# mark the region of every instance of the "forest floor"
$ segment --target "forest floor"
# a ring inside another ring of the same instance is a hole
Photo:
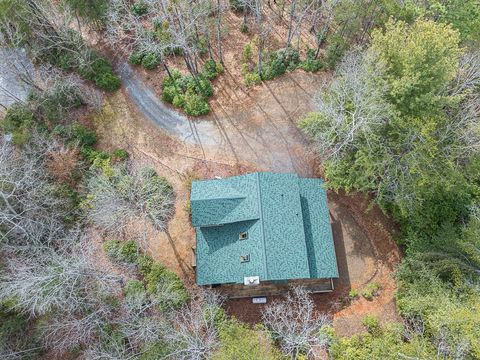
[[[262,84],[247,89],[240,73],[240,54],[249,37],[237,31],[242,18],[231,13],[226,20],[230,27],[228,37],[224,42],[230,47],[224,52],[226,71],[214,81],[215,95],[210,99],[211,113],[203,118],[189,119],[160,100],[163,71],[147,71],[132,67],[121,61],[117,66],[124,85],[122,89],[106,99],[102,112],[94,117],[94,121],[99,137],[99,146],[106,150],[125,148],[136,163],[152,166],[173,185],[176,196],[175,214],[165,233],[146,228],[147,251],[154,257],[179,274],[188,286],[194,286],[194,270],[192,266],[192,248],[195,244],[194,230],[191,225],[189,211],[189,185],[192,179],[222,177],[257,171],[294,172],[304,177],[321,177],[319,161],[296,124],[298,119],[314,109],[313,98],[319,88],[331,75],[325,72],[313,74],[298,70]],[[397,230],[395,225],[375,206],[371,207],[369,199],[359,195],[347,195],[329,191],[328,196],[340,277],[334,281],[335,290],[331,293],[313,295],[317,309],[331,315],[337,334],[346,336],[363,331],[362,318],[368,314],[376,314],[382,323],[399,319],[396,310],[394,296],[396,289],[392,275],[401,255],[393,239]],[[250,298],[227,301],[227,311],[241,320],[252,323],[260,322],[262,306],[252,304]],[[354,300],[349,300],[348,293],[352,287],[360,293],[369,283],[378,282],[381,286],[378,296],[369,301],[360,296]],[[174,57],[169,65],[185,70],[180,60]],[[281,44],[271,44],[272,48],[279,48]]]

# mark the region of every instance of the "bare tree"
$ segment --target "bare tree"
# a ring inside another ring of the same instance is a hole
[[[157,229],[164,229],[173,212],[173,192],[171,187],[165,179],[158,176],[153,169],[149,168],[138,169],[130,165],[115,165],[106,170],[98,169],[88,182],[88,186],[91,196],[89,216],[92,221],[106,231],[113,233],[119,233],[133,221],[140,219],[149,220]]]
[[[4,140],[0,140],[0,225],[3,230],[0,237],[4,246],[19,250],[23,248],[29,251],[34,247],[40,247],[52,245],[67,237],[67,233],[63,223],[67,206],[66,200],[56,196],[56,187],[52,184],[50,176],[46,170],[45,161],[48,153],[58,145],[54,141],[46,142],[40,137],[34,134],[32,142],[26,145],[19,153],[12,144]]]
[[[113,292],[121,277],[102,272],[93,266],[93,257],[85,243],[78,238],[73,241],[69,239],[70,244],[59,252],[47,248],[31,257],[9,254],[5,267],[0,275],[0,299],[8,299],[14,297],[16,301],[16,308],[20,311],[33,316],[43,315],[53,311],[60,311],[64,313],[71,314],[90,308],[95,308],[98,304],[97,300],[100,295]],[[73,246],[73,250],[68,248]]]
[[[266,307],[263,313],[263,319],[265,324],[272,332],[279,343],[283,352],[292,359],[297,359],[301,353],[311,356],[315,347],[325,347],[328,340],[326,336],[322,336],[321,330],[330,323],[328,317],[315,311],[313,301],[306,289],[301,287],[295,287],[287,294],[283,300],[278,300]]]
[[[346,56],[336,71],[334,80],[330,83],[325,83],[316,98],[317,115],[310,124],[307,120],[304,124],[304,130],[315,138],[318,149],[324,159],[336,158],[340,157],[354,145],[357,138],[368,133],[372,128],[384,124],[391,114],[391,107],[384,99],[384,89],[373,83],[373,79],[380,75],[380,68],[372,66],[372,58],[359,52],[352,52]],[[317,128],[320,124],[321,129]]]
[[[218,347],[219,341],[216,326],[217,317],[221,314],[220,309],[222,298],[217,294],[213,292],[204,290],[199,290],[197,297],[188,305],[173,313],[171,318],[172,324],[172,329],[164,334],[164,339],[173,345],[174,349],[168,356],[173,359],[184,360],[200,360],[207,359],[212,352]]]
[[[76,66],[80,67],[90,66],[95,59],[91,55],[91,51],[79,33],[75,32],[70,26],[72,19],[59,13],[58,8],[53,2],[47,1],[37,1],[33,0],[19,1],[16,0],[6,7],[7,11],[3,13],[4,16],[0,18],[0,26],[2,30],[0,37],[0,45],[16,48],[28,47],[32,58],[50,62],[57,59],[60,54],[68,55],[69,61],[75,61]]]

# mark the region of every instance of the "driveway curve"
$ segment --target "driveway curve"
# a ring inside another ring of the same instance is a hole
[[[128,63],[123,63],[118,69],[127,93],[140,112],[147,118],[170,135],[179,139],[188,145],[200,146],[204,155],[209,154],[222,158],[228,157],[237,163],[251,164],[261,170],[284,172],[295,172],[306,177],[314,173],[313,156],[307,145],[304,137],[296,127],[296,120],[313,109],[313,94],[317,86],[323,79],[321,74],[310,74],[298,71],[253,89],[246,96],[227,73],[221,85],[215,84],[215,92],[223,95],[221,100],[215,97],[210,103],[212,111],[209,116],[192,120],[164,104],[152,90],[145,84]],[[306,89],[311,89],[309,93]]]

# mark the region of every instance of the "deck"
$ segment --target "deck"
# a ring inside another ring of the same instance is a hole
[[[228,298],[232,299],[254,297],[265,297],[285,294],[290,290],[292,286],[303,286],[312,293],[316,293],[329,292],[333,291],[333,282],[329,279],[304,279],[300,280],[292,280],[287,283],[276,283],[271,281],[267,281],[255,286],[246,286],[242,284],[224,284],[215,288],[217,290]]]

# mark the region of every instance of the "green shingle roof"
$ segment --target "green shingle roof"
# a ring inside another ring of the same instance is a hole
[[[224,179],[193,182],[191,196],[192,223],[196,230],[197,244],[197,283],[201,285],[228,283],[243,283],[245,276],[260,276],[260,281],[314,278],[329,278],[338,277],[337,266],[327,204],[327,200],[322,179],[301,179],[294,174],[254,173]],[[247,240],[239,240],[240,232],[248,232]],[[239,261],[242,255],[249,255],[250,259],[247,263]]]

